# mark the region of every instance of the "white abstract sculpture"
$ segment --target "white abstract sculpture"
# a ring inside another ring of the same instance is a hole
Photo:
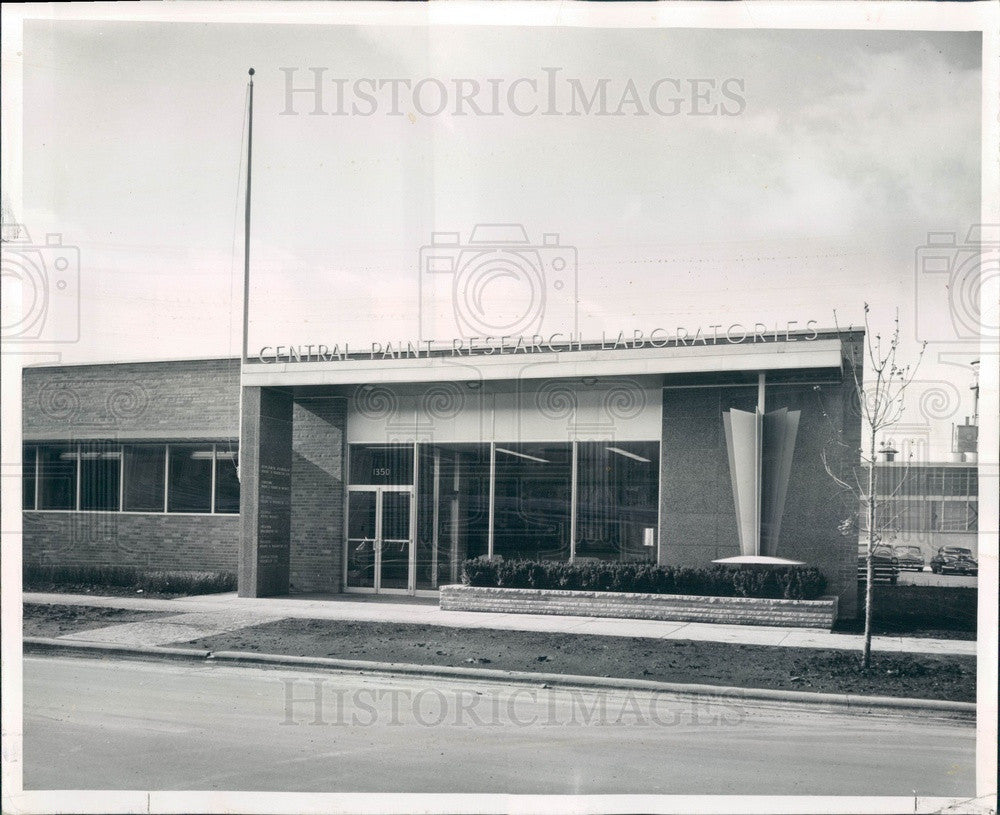
[[[716,560],[715,563],[750,563],[780,565],[800,565],[801,562],[775,557],[791,470],[792,460],[801,411],[790,411],[784,408],[765,414],[759,409],[753,412],[732,409],[723,414],[723,419],[741,552],[740,556]]]

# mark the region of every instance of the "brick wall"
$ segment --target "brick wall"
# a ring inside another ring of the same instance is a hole
[[[26,440],[59,440],[89,438],[133,439],[227,439],[237,437],[239,417],[239,370],[238,359],[205,360],[24,368],[23,376],[23,432]]]
[[[236,571],[239,536],[239,519],[237,515],[183,515],[156,513],[24,512],[23,521],[24,542],[23,557],[25,565],[122,565],[161,570]]]
[[[68,441],[92,438],[128,440],[182,439],[225,440],[237,437],[240,370],[235,359],[31,367],[23,370],[23,434],[25,441]],[[30,512],[23,513],[23,560],[28,565],[124,565],[163,570],[236,570],[240,520],[237,515],[190,515],[151,513]]]
[[[342,586],[344,483],[344,434],[346,423],[346,400],[339,398],[318,398],[314,399],[296,399],[293,405],[292,442],[290,571],[289,592],[339,592]]]
[[[731,597],[709,597],[695,596],[476,587],[455,584],[440,587],[440,607],[445,610],[505,613],[549,614],[690,622],[800,627],[831,629],[837,614],[837,597],[827,597],[812,601]]]

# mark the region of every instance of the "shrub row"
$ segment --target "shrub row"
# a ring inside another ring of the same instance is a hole
[[[80,586],[128,588],[150,592],[185,594],[202,594],[236,591],[236,575],[232,572],[207,572],[150,570],[127,566],[104,565],[98,566],[38,565],[25,564],[23,570],[23,586],[25,590],[34,590],[57,586]]]
[[[978,589],[971,587],[943,585],[937,586],[875,585],[873,595],[873,620],[877,623],[902,631],[915,630],[920,628],[945,629],[973,632],[977,631],[978,601]],[[864,619],[864,594],[859,585],[858,617]]]
[[[818,569],[811,567],[737,567],[715,566],[697,568],[666,566],[634,562],[596,562],[578,563],[477,558],[465,561],[462,574],[463,583],[471,586],[621,592],[739,597],[798,599],[815,599],[823,595],[827,580]]]

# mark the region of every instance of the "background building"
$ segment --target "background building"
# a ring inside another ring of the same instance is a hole
[[[975,463],[927,463],[883,462],[876,464],[877,510],[883,521],[879,523],[883,543],[893,546],[902,545],[919,545],[926,562],[943,546],[959,546],[969,548],[976,557],[978,550],[978,471]]]

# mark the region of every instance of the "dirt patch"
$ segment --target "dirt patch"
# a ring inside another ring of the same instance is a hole
[[[876,654],[870,671],[860,669],[860,652],[676,640],[667,640],[376,623],[308,620],[283,620],[192,641],[186,645],[215,651],[234,650],[291,655],[568,674],[747,687],[969,701],[975,701],[976,657],[911,654]]]
[[[139,598],[170,599],[178,597],[191,596],[186,592],[165,592],[141,590],[128,586],[97,585],[88,583],[74,583],[34,582],[23,586],[23,592],[91,595],[98,596],[135,597]]]
[[[66,634],[95,629],[114,624],[131,622],[169,616],[163,612],[120,609],[89,606],[40,604],[27,603],[23,607],[23,636],[48,637],[57,637]]]

